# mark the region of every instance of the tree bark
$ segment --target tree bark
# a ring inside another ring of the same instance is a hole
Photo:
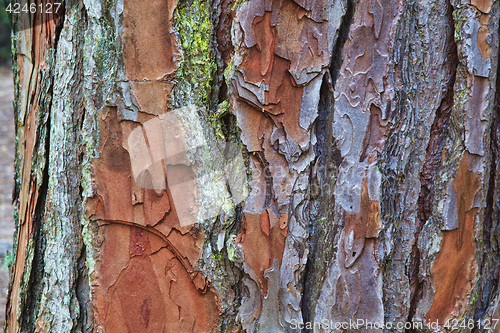
[[[16,227],[7,309],[6,332],[337,332],[361,329],[389,332],[429,332],[433,331],[500,332],[500,298],[498,286],[500,270],[500,84],[498,78],[500,2],[496,0],[253,0],[234,2],[229,0],[65,1],[57,14],[37,13],[13,15],[16,140],[15,185]],[[49,0],[35,0],[41,9]]]

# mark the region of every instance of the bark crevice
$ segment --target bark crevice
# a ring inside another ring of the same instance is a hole
[[[332,52],[332,56],[329,70],[330,72],[332,84],[333,88],[335,88],[336,81],[338,77],[342,64],[342,52],[345,44],[349,36],[350,28],[354,18],[354,8],[355,10],[354,0],[347,0],[346,2],[347,6],[346,11],[343,17],[340,27],[337,39],[334,45]]]
[[[457,68],[459,63],[456,42],[451,34],[448,43],[448,49],[450,74],[441,103],[437,110],[433,123],[431,127],[430,136],[426,150],[425,161],[420,176],[421,188],[417,203],[417,216],[416,227],[414,235],[414,241],[410,258],[409,275],[410,288],[411,292],[410,297],[410,306],[408,316],[408,322],[412,322],[418,305],[423,296],[423,284],[420,278],[420,264],[421,256],[418,242],[423,228],[432,214],[433,190],[434,181],[442,165],[442,156],[444,147],[448,133],[448,125],[454,101],[454,88]],[[453,28],[453,9],[451,4],[448,0],[448,18],[449,26]]]
[[[410,285],[412,289],[408,321],[412,320],[419,302],[422,296],[423,288],[419,275],[420,257],[420,251],[418,245],[421,231],[432,213],[432,194],[434,179],[438,173],[441,166],[441,161],[445,140],[448,133],[447,128],[453,104],[453,88],[455,81],[455,75],[458,64],[458,60],[456,52],[456,44],[452,42],[451,62],[452,60],[452,73],[448,83],[446,92],[440,106],[437,110],[435,118],[432,126],[430,139],[427,147],[425,160],[422,171],[420,175],[421,189],[418,200],[417,218],[417,222],[411,256],[411,261],[409,271],[409,275]]]
[[[311,219],[308,226],[309,232],[308,244],[309,248],[309,254],[303,275],[302,317],[304,322],[314,322],[316,303],[329,268],[325,263],[334,261],[337,251],[334,240],[339,228],[334,223],[334,213],[335,199],[333,191],[342,157],[335,140],[332,127],[334,110],[334,94],[335,84],[342,65],[342,55],[345,44],[348,38],[350,29],[354,16],[354,4],[353,0],[346,0],[346,11],[342,19],[334,46],[328,71],[324,74],[320,91],[320,99],[318,107],[318,117],[315,124],[315,130],[318,141],[314,148],[317,157],[310,169],[310,181],[308,198],[311,214]],[[311,331],[305,328],[306,332]]]
[[[24,276],[28,276],[27,282],[21,281],[19,286],[23,289],[21,296],[24,301],[18,309],[12,309],[12,302],[11,293],[16,281],[12,281],[16,265],[12,266],[10,271],[9,292],[7,296],[6,317],[15,312],[20,320],[17,324],[21,331],[31,331],[36,324],[41,308],[41,300],[43,296],[45,267],[45,257],[46,240],[44,226],[46,215],[49,187],[49,174],[51,118],[50,113],[52,106],[54,71],[54,65],[56,61],[56,53],[48,50],[56,50],[63,25],[66,9],[63,3],[58,15],[36,16],[31,23],[31,27],[25,27],[17,21],[13,23],[14,31],[13,35],[18,37],[26,29],[32,29],[40,25],[40,36],[32,35],[31,53],[32,61],[46,63],[44,68],[33,68],[31,76],[35,75],[36,83],[30,92],[32,98],[25,107],[32,112],[36,112],[36,123],[27,125],[36,126],[34,137],[28,138],[34,141],[34,154],[44,152],[43,156],[34,156],[43,167],[38,174],[30,164],[30,180],[37,189],[38,194],[33,214],[27,222],[22,216],[23,223],[31,223],[28,244],[20,245],[29,248],[33,251],[31,262],[24,267],[22,272],[17,272],[24,280]],[[20,173],[16,171],[15,184],[12,197],[12,202],[18,209],[21,184],[19,183]],[[14,251],[16,251],[18,233],[20,229],[29,227],[19,225],[21,218],[17,218],[14,236]],[[14,326],[12,322],[6,321],[4,327],[6,331]],[[18,53],[14,55],[13,62],[18,65],[18,58],[22,54]],[[15,105],[15,120],[22,114]],[[53,33],[48,29],[54,19]],[[16,125],[16,138],[26,133],[19,133]],[[45,48],[44,52],[36,52],[35,48]],[[37,103],[39,107],[33,107],[32,103]],[[21,97],[16,95],[16,102]],[[29,140],[25,137],[24,145]],[[23,119],[23,123],[27,120]]]
[[[34,245],[34,252],[29,281],[27,285],[26,300],[26,305],[21,315],[22,321],[20,325],[22,331],[28,331],[35,326],[40,306],[43,290],[43,278],[45,273],[44,266],[45,241],[46,243],[43,227],[45,218],[46,204],[48,199],[49,181],[49,174],[48,165],[50,149],[50,119],[51,121],[50,112],[48,112],[46,127],[46,139],[45,144],[46,158],[46,163],[43,172],[43,178],[39,190],[39,196],[33,220],[33,227],[34,233],[31,241]],[[51,104],[46,108],[50,111]],[[28,273],[25,270],[24,274]]]

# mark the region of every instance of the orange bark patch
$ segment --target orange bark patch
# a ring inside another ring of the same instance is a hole
[[[480,22],[481,26],[478,30],[477,43],[483,59],[486,59],[491,58],[491,48],[489,43],[488,42],[489,30],[488,25],[489,19],[489,15],[481,14],[480,18]]]
[[[360,213],[346,213],[345,230],[345,235],[348,237],[344,248],[346,257],[345,266],[350,267],[362,253],[365,242],[365,238],[372,238],[377,237],[381,227],[380,212],[380,203],[381,202],[369,199],[368,186],[368,178],[364,178],[361,191],[360,209]]]
[[[275,28],[271,26],[271,12],[266,12],[263,17],[256,16],[253,21],[253,33],[255,37],[257,45],[248,49],[241,67],[244,71],[245,75],[245,81],[255,83],[263,83],[269,87],[264,94],[264,102],[262,106],[257,100],[246,100],[251,104],[260,108],[263,113],[260,117],[264,117],[264,113],[274,116],[282,115],[281,117],[272,117],[276,123],[282,123],[285,131],[296,143],[304,144],[307,137],[305,130],[299,126],[299,122],[300,110],[302,102],[303,87],[297,87],[293,77],[289,74],[290,65],[290,61],[276,55],[276,45],[278,36]]]
[[[267,74],[272,67],[274,58],[274,54],[276,47],[276,29],[271,27],[271,13],[267,11],[263,17],[255,17],[253,24],[255,38],[256,36],[257,47],[260,52],[261,56],[260,63],[260,74],[264,76]]]
[[[110,279],[102,279],[99,288],[94,289],[94,295],[106,332],[207,332],[213,330],[217,322],[217,309],[212,291],[204,286],[195,275],[191,276],[173,254],[165,248],[153,252],[151,244],[155,236],[140,229],[116,224],[105,227],[106,240],[102,248],[103,252],[101,270],[98,274],[108,275],[112,269],[114,277]],[[128,247],[130,252],[124,251]],[[198,283],[193,283],[193,279]]]
[[[153,82],[135,82],[131,83],[131,88],[140,108],[141,112],[156,115],[160,115],[166,113],[168,109],[170,96],[174,84],[169,82],[151,81]]]
[[[383,126],[382,113],[380,109],[374,105],[371,105],[370,110],[370,120],[367,132],[364,139],[364,145],[363,152],[359,160],[362,161],[369,157],[374,160],[376,159],[376,155],[382,147],[385,141],[387,134],[388,127]],[[372,162],[371,160],[368,162]]]
[[[265,271],[271,269],[276,258],[281,266],[285,243],[286,233],[286,223],[288,216],[282,213],[279,219],[271,209],[269,210],[265,210],[260,214],[254,214],[246,213],[244,214],[242,230],[239,236],[239,242],[242,246],[245,257],[245,261],[255,273],[258,277],[262,289],[265,295],[268,289],[267,281],[264,277]]]
[[[288,71],[290,62],[274,55],[271,69],[267,71],[265,75],[261,75],[261,68],[267,67],[267,63],[262,62],[267,58],[256,47],[252,47],[247,53],[247,57],[242,66],[245,70],[245,79],[251,82],[258,83],[262,82],[268,86],[269,90],[265,92],[265,103],[261,107],[263,113],[259,116],[264,117],[266,113],[272,116],[283,115],[280,117],[271,117],[277,122],[281,122],[286,133],[292,137],[298,143],[303,143],[308,138],[304,129],[300,127],[299,122],[300,110],[302,102],[303,87],[295,87],[295,83]]]
[[[177,4],[176,0],[165,1],[161,0],[139,1],[129,1],[124,1],[124,23],[123,34],[124,56],[125,66],[127,79],[137,81],[167,79],[174,73],[176,66],[173,56],[178,54],[175,36],[171,33],[173,12]]]
[[[435,293],[433,302],[426,316],[427,320],[443,322],[452,317],[460,317],[466,309],[467,295],[471,290],[476,270],[474,257],[475,251],[474,238],[474,223],[478,208],[473,208],[474,197],[481,187],[480,174],[468,171],[468,152],[462,159],[456,176],[453,182],[454,188],[457,195],[457,207],[459,228],[451,231],[443,231],[443,237],[441,245],[441,250],[435,260],[432,268],[435,284]]]
[[[87,213],[89,218],[99,223],[101,235],[104,240],[100,250],[100,257],[93,275],[93,296],[97,323],[105,328],[106,332],[195,332],[212,331],[218,322],[218,310],[215,294],[203,275],[196,271],[196,263],[200,257],[205,235],[193,226],[185,227],[180,226],[175,206],[169,188],[157,191],[138,187],[131,175],[131,161],[124,144],[127,139],[126,134],[133,127],[131,122],[119,121],[116,108],[107,108],[100,120],[100,136],[99,157],[93,161],[94,177],[96,194],[87,200]]]
[[[474,6],[483,13],[488,14],[486,13],[490,13],[493,1],[491,0],[471,0],[471,4]]]

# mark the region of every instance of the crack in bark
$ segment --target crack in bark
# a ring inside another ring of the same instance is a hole
[[[76,296],[80,307],[79,316],[77,323],[77,330],[81,330],[83,332],[90,332],[93,328],[93,317],[92,302],[90,298],[90,286],[88,274],[89,270],[86,264],[87,252],[87,247],[84,241],[82,244],[81,252],[77,267],[76,288]],[[84,108],[80,121],[79,131],[82,132],[87,114],[86,108]],[[86,31],[88,28],[88,14],[84,5],[82,8],[83,13],[82,16]],[[85,152],[85,148],[84,146],[79,155],[79,165],[83,165]],[[79,194],[80,198],[85,198],[84,189],[80,181],[79,188]]]
[[[212,19],[214,28],[214,50],[216,54],[216,59],[217,69],[214,82],[216,87],[212,92],[212,99],[220,103],[228,99],[228,87],[224,77],[224,73],[228,64],[231,60],[231,53],[235,47],[232,44],[230,32],[233,18],[232,16],[231,3],[227,0],[215,0],[213,5],[214,11],[213,17]]]
[[[216,0],[212,3],[213,47],[215,55],[215,63],[217,67],[213,74],[210,106],[220,112],[215,120],[214,127],[218,126],[226,141],[243,146],[240,138],[241,132],[237,124],[236,117],[231,111],[229,100],[229,91],[225,76],[226,69],[231,60],[234,49],[231,36],[231,28],[233,21],[234,11],[231,0]],[[226,307],[222,306],[222,310],[219,314],[221,331],[227,331],[238,325],[237,316],[243,295],[243,269],[236,263],[229,260],[228,249],[226,244],[218,251],[219,233],[215,231],[221,227],[219,218],[211,230],[205,230],[205,244],[210,244],[212,251],[216,251],[218,258],[217,268],[212,267],[209,263],[204,262],[203,253],[199,269],[208,275],[217,274],[218,269],[225,271],[227,275],[224,283],[234,294],[234,307]],[[234,218],[219,231],[224,232],[226,239],[241,232],[243,219],[242,208],[243,203],[236,205]],[[244,147],[245,161],[248,161],[248,153]],[[265,170],[265,162],[260,158],[259,160]],[[222,281],[213,281],[214,286]]]
[[[344,45],[348,38],[351,25],[353,21],[354,15],[354,4],[353,0],[347,0],[347,6],[346,11],[342,20],[338,35],[337,40],[332,51],[332,56],[329,70],[330,72],[333,88],[334,89],[342,64],[342,53]]]
[[[447,127],[454,101],[454,87],[458,63],[457,47],[452,34],[450,36],[449,45],[450,65],[451,71],[449,80],[447,83],[446,91],[440,105],[436,111],[434,121],[431,127],[430,137],[426,151],[425,161],[420,175],[421,189],[418,200],[417,213],[417,222],[412,249],[408,276],[410,284],[410,307],[408,317],[408,322],[412,322],[414,316],[418,305],[423,295],[423,284],[420,280],[420,252],[418,243],[422,229],[427,222],[432,213],[432,194],[434,179],[438,173],[442,163],[442,156],[445,140],[448,134]],[[450,26],[453,26],[452,7],[448,0],[448,17]]]
[[[335,258],[337,250],[333,245],[338,229],[333,223],[333,212],[330,207],[334,207],[335,201],[333,191],[332,180],[335,180],[340,162],[340,152],[334,142],[331,124],[333,120],[333,89],[330,74],[326,73],[324,77],[320,93],[319,115],[316,124],[316,131],[318,135],[318,143],[315,148],[318,157],[312,169],[317,169],[317,173],[311,170],[311,182],[309,191],[313,192],[316,186],[318,190],[315,198],[310,194],[312,217],[309,227],[309,255],[304,271],[304,294],[302,298],[302,314],[304,322],[312,322],[314,318],[314,308],[327,272],[327,268],[325,264],[325,258]]]
[[[302,283],[304,291],[301,302],[303,322],[312,322],[314,318],[314,309],[328,270],[324,258],[334,261],[338,249],[333,244],[339,227],[333,224],[333,211],[330,207],[335,207],[335,198],[333,194],[334,183],[338,173],[338,169],[342,161],[341,153],[336,144],[332,129],[334,106],[334,89],[342,64],[342,52],[349,35],[350,28],[354,17],[354,0],[347,0],[347,7],[341,22],[337,38],[333,48],[328,72],[324,74],[320,92],[320,101],[318,107],[318,117],[314,124],[318,141],[314,148],[317,158],[310,170],[309,204],[314,216],[309,223],[309,232],[308,245],[310,250],[304,270]],[[312,331],[306,328],[305,332]]]
[[[35,322],[37,318],[38,310],[40,304],[40,300],[42,296],[42,284],[44,272],[44,262],[45,240],[42,228],[45,216],[46,204],[48,200],[49,175],[50,143],[51,120],[50,113],[52,102],[47,106],[46,141],[45,140],[46,163],[43,172],[43,179],[39,191],[39,197],[35,211],[33,230],[35,230],[32,241],[35,243],[35,252],[33,262],[32,271],[28,285],[29,290],[27,296],[28,312],[24,318],[33,321],[32,323],[26,322],[25,328],[28,329],[35,326]],[[57,49],[57,42],[62,25],[57,33],[54,49]],[[52,82],[48,95],[52,96],[53,83]]]
[[[48,198],[49,176],[50,142],[51,121],[50,112],[52,105],[53,83],[53,68],[49,68],[46,75],[37,68],[33,68],[31,79],[33,76],[33,72],[38,70],[36,83],[28,107],[37,102],[41,108],[32,109],[31,112],[37,111],[38,113],[45,112],[47,116],[46,121],[38,123],[43,120],[37,113],[37,119],[35,135],[31,140],[35,140],[34,151],[39,151],[39,144],[43,142],[45,154],[45,164],[41,173],[42,179],[38,188],[38,196],[32,218],[31,235],[28,245],[32,243],[34,252],[29,273],[24,265],[21,275],[29,274],[29,279],[22,294],[25,302],[21,304],[17,317],[22,319],[17,323],[22,331],[30,331],[35,325],[40,307],[40,301],[43,295],[43,290],[45,239],[43,228]],[[45,37],[47,38],[46,45],[50,48],[56,50],[65,17],[65,5],[63,4],[60,11],[61,15],[52,18],[55,22],[53,35],[49,32]],[[9,313],[17,310],[11,308],[11,292],[16,281],[13,281],[16,265],[12,265],[10,272],[9,291],[7,298],[6,319],[9,317]],[[16,174],[16,184],[13,190],[12,201],[17,207],[20,191],[20,185]],[[37,25],[49,24],[50,20],[46,17],[39,17],[31,22],[32,26],[24,29],[32,29]],[[39,36],[33,36],[31,43],[32,48],[31,55],[34,60],[37,56],[33,48],[40,46],[41,41],[36,38]],[[36,97],[34,93],[43,88],[43,80],[47,78],[51,81],[47,90],[42,92]],[[17,21],[12,28],[18,28],[18,32],[23,28]],[[4,331],[8,329],[10,323],[7,319],[4,324]],[[20,226],[15,229],[15,238],[17,236]],[[54,52],[53,65],[57,57]],[[44,133],[46,137],[39,137],[40,133]],[[34,179],[31,184],[36,184],[38,180]],[[20,115],[16,111],[15,120]],[[19,135],[16,125],[16,137]],[[14,247],[17,243],[17,239],[14,239]],[[34,175],[30,172],[30,178]],[[46,99],[49,103],[44,103]]]
[[[88,332],[92,332],[93,328],[93,317],[91,300],[89,299],[90,291],[90,287],[88,277],[88,269],[86,265],[86,258],[87,254],[85,245],[83,245],[82,250],[80,257],[78,261],[77,270],[78,274],[76,280],[76,295],[80,309],[79,316],[76,327],[75,331]]]
[[[100,226],[111,224],[118,224],[135,227],[139,228],[157,236],[165,242],[167,248],[180,262],[188,273],[193,273],[194,270],[187,258],[183,257],[181,254],[164,234],[154,228],[155,227],[146,226],[136,223],[128,221],[119,220],[115,220],[105,219],[107,220],[99,219],[94,220],[100,222]]]

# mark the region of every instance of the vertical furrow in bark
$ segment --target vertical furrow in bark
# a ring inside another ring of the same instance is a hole
[[[422,276],[420,276],[420,257],[419,240],[422,229],[432,213],[432,194],[434,185],[442,160],[444,144],[448,136],[448,126],[451,109],[453,105],[453,88],[455,81],[456,68],[458,64],[456,45],[452,34],[449,34],[447,45],[445,52],[448,56],[448,63],[449,77],[441,104],[437,110],[435,118],[430,131],[430,138],[427,146],[425,159],[422,171],[420,175],[421,188],[418,200],[417,221],[411,255],[411,260],[408,269],[408,276],[410,283],[410,305],[408,321],[412,321],[417,306],[422,297],[423,289]],[[453,25],[452,9],[451,4],[447,1],[447,6],[448,10],[447,15],[449,28]]]
[[[343,227],[336,241],[338,252],[322,291],[320,311],[316,313],[316,321],[327,319],[343,322],[350,320],[405,322],[408,316],[410,291],[405,265],[409,262],[414,232],[420,183],[418,177],[422,169],[431,126],[451,75],[447,57],[449,38],[435,35],[432,31],[440,31],[451,37],[451,30],[448,26],[447,9],[445,2],[388,2],[381,3],[381,14],[377,17],[376,4],[357,4],[349,39],[344,48],[344,61],[335,89],[335,108],[334,131],[343,159],[335,188],[336,222]],[[367,11],[374,16],[372,26],[362,19]],[[373,48],[379,51],[370,57]],[[368,74],[362,70],[363,66],[369,69]],[[365,49],[363,45],[376,45]],[[395,63],[388,61],[394,56]]]
[[[386,322],[405,322],[410,318],[415,322],[423,323],[423,318],[414,315],[416,302],[417,304],[422,291],[417,286],[421,278],[419,254],[422,228],[428,224],[433,225],[433,220],[429,220],[429,214],[433,206],[431,199],[434,184],[439,177],[435,176],[440,165],[442,145],[439,141],[447,137],[447,116],[446,102],[451,103],[453,97],[452,84],[456,65],[453,38],[453,30],[450,19],[451,7],[446,1],[417,2],[409,1],[404,7],[396,43],[394,79],[398,91],[395,98],[396,105],[390,133],[383,152],[380,167],[382,171],[384,204],[382,210],[384,229],[382,237],[384,257],[384,309]]]
[[[231,59],[231,55],[233,51],[233,46],[231,42],[231,29],[234,12],[231,8],[233,4],[228,0],[213,0],[212,5],[213,10],[212,17],[212,23],[214,28],[213,33],[213,48],[216,59],[217,70],[214,76],[214,81],[212,85],[212,100],[217,103],[221,103],[228,100],[228,86],[226,82],[224,74]]]
[[[203,227],[207,237],[199,265],[200,268],[213,284],[219,299],[220,311],[220,332],[227,332],[242,328],[237,318],[242,298],[246,291],[242,281],[243,273],[242,256],[237,246],[237,239],[245,225],[244,218],[242,212],[243,203],[238,199],[240,190],[247,191],[246,178],[245,183],[241,183],[239,189],[229,186],[230,192],[233,197],[233,206],[228,214],[222,214]],[[222,148],[221,153],[216,159],[225,160],[230,163],[232,154],[236,152],[242,157],[241,164],[237,171],[245,175],[248,158],[240,139],[240,129],[238,128],[235,115],[230,112],[230,100],[228,87],[231,78],[226,75],[231,64],[231,59],[234,49],[231,39],[231,28],[237,4],[228,0],[216,0],[212,2],[213,46],[212,52],[215,56],[216,67],[211,85],[211,98],[206,126],[215,133],[217,145]]]
[[[16,48],[13,61],[16,86],[15,90],[16,102],[14,106],[16,126],[16,157],[15,161],[16,185],[14,196],[16,211],[16,227],[14,239],[15,260],[11,270],[7,306],[5,327],[6,331],[15,332],[30,330],[35,326],[42,296],[43,278],[45,264],[44,257],[46,232],[45,228],[48,184],[48,172],[50,117],[50,110],[52,103],[55,54],[64,12],[62,8],[58,15],[16,15],[13,24],[13,44]]]
[[[395,26],[398,20],[398,1],[369,2],[356,3],[348,38],[342,50],[342,64],[336,79],[334,98],[333,135],[340,157],[340,163],[334,191],[333,223],[338,229],[332,246],[336,249],[336,255],[330,261],[326,276],[321,286],[319,297],[315,309],[314,322],[324,321],[340,323],[358,319],[382,322],[384,317],[382,298],[382,278],[379,262],[377,238],[381,228],[380,211],[380,172],[377,168],[377,157],[385,141],[392,109],[393,85],[389,76]]]
[[[85,23],[83,5],[75,1],[66,3],[65,25],[62,30],[57,44],[54,76],[53,97],[50,114],[50,148],[48,156],[48,189],[44,228],[45,239],[43,289],[35,327],[43,331],[60,332],[73,332],[79,325],[80,309],[77,297],[78,261],[81,254],[82,242],[80,218],[81,212],[80,184],[81,178],[81,153],[80,128],[84,110],[83,97],[80,93],[83,87],[83,55],[81,50],[84,40]]]
[[[239,320],[247,331],[283,332],[291,330],[294,324],[303,323],[302,307],[305,269],[309,251],[308,237],[313,210],[318,214],[319,204],[313,209],[313,201],[319,196],[310,189],[310,184],[318,181],[319,176],[324,183],[326,178],[318,169],[325,166],[327,161],[316,158],[316,147],[318,140],[323,140],[324,152],[329,151],[327,133],[317,133],[317,124],[322,85],[328,85],[325,73],[330,65],[331,56],[347,6],[345,1],[302,1],[276,0],[270,1],[252,0],[238,5],[233,23],[233,37],[234,53],[226,75],[231,78],[230,96],[232,112],[236,115],[241,134],[241,140],[249,154],[249,162],[251,175],[249,196],[244,204],[242,229],[237,242],[243,258],[242,266],[245,273],[243,280],[245,292],[239,312]],[[325,209],[313,219],[322,220],[325,226],[331,223]],[[322,105],[322,120],[327,121],[328,105]],[[322,102],[328,104],[327,98]]]
[[[304,322],[313,322],[315,309],[328,266],[324,264],[335,258],[337,250],[334,241],[338,231],[338,226],[333,223],[333,212],[332,207],[335,203],[333,191],[341,160],[340,153],[334,141],[331,124],[333,120],[333,86],[329,72],[325,72],[320,93],[321,95],[316,126],[316,133],[318,133],[318,142],[314,150],[318,156],[311,171],[311,181],[309,187],[310,212],[309,233],[309,252],[304,277],[304,289],[301,306]]]
[[[493,112],[494,81],[497,63],[493,61],[492,54],[497,54],[498,36],[497,4],[489,2],[466,4],[453,1],[454,36],[458,52],[458,63],[454,87],[454,104],[451,111],[448,136],[443,152],[441,165],[434,186],[432,202],[432,212],[420,235],[419,244],[421,259],[421,277],[427,277],[423,281],[422,298],[415,310],[414,317],[443,325],[452,320],[456,320],[471,323],[480,316],[476,308],[479,293],[483,292],[488,293],[488,280],[493,278],[490,268],[482,270],[481,265],[489,266],[490,258],[484,240],[484,222],[490,171],[490,137],[489,133]]]
[[[35,216],[39,218],[34,226],[35,230],[33,241],[35,243],[32,266],[31,268],[32,272],[30,276],[28,295],[26,297],[26,309],[23,315],[23,320],[21,324],[21,331],[28,331],[31,327],[35,327],[41,299],[43,295],[43,277],[45,269],[44,264],[44,257],[46,241],[45,236],[44,223],[46,218],[45,213],[47,205],[47,196],[49,180],[48,169],[48,162],[44,168],[42,185],[40,189],[40,200],[35,211]],[[47,118],[46,128],[47,134],[45,145],[45,152],[47,152],[47,160],[50,160],[50,114]],[[49,113],[51,103],[49,103],[47,112]]]
[[[342,19],[331,55],[329,70],[324,74],[320,92],[320,100],[318,106],[318,117],[315,123],[315,131],[317,138],[317,143],[314,148],[316,156],[316,160],[311,170],[309,189],[310,210],[309,225],[309,253],[304,274],[304,286],[301,306],[304,323],[313,322],[316,304],[329,266],[324,264],[335,259],[338,249],[335,245],[335,238],[338,233],[339,225],[334,223],[334,212],[333,208],[335,204],[334,188],[342,158],[332,131],[334,103],[334,91],[335,83],[342,65],[342,51],[349,34],[349,30],[354,17],[354,2],[349,0],[345,4],[345,13]]]
[[[348,38],[352,22],[354,18],[355,1],[353,0],[346,1],[346,6],[345,13],[342,19],[342,23],[339,29],[339,33],[335,43],[332,52],[329,70],[333,87],[335,87],[335,84],[342,66],[342,54],[344,46]],[[332,110],[327,110],[330,112]]]

